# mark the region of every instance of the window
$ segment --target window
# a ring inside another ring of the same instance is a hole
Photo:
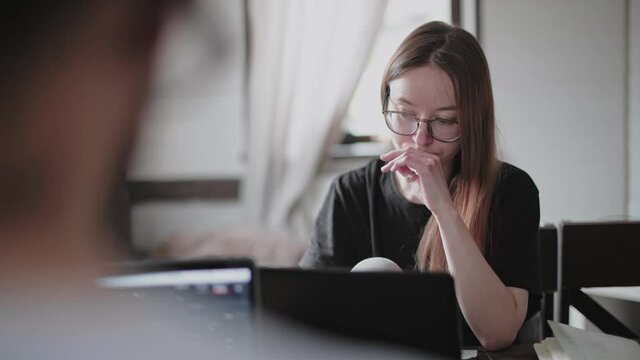
[[[386,64],[403,39],[414,29],[420,25],[430,21],[438,20],[451,23],[452,15],[451,0],[389,0],[385,13],[382,26],[375,42],[368,62],[349,105],[347,113],[342,125],[345,136],[343,140],[343,144],[363,142],[371,142],[386,143],[390,138],[390,133],[387,129],[381,114],[381,109],[379,93],[380,89],[380,82]],[[365,148],[374,151],[375,147],[369,146]]]

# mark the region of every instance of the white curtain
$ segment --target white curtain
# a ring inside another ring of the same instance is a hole
[[[382,21],[386,0],[249,0],[250,32],[249,95],[248,170],[243,189],[243,195],[250,222],[274,228],[287,228],[291,212],[314,177],[327,147],[347,109],[348,104],[362,72]]]

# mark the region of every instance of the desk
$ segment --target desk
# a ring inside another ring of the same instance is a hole
[[[486,352],[483,348],[478,348],[478,356],[472,359],[485,360],[539,360],[536,354],[532,344],[517,344],[509,347],[501,351],[495,352]]]

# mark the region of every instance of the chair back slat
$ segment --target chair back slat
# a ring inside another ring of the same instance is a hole
[[[640,262],[638,258],[640,251],[640,222],[609,222],[607,223],[569,223],[560,225],[560,233],[562,245],[561,266],[562,276],[559,293],[560,297],[559,320],[564,323],[569,323],[569,307],[573,306],[603,332],[614,335],[637,339],[637,334],[633,333],[621,320],[614,317],[603,307],[580,290],[585,287],[640,286]]]
[[[558,250],[557,242],[558,236],[556,227],[552,225],[547,225],[539,229],[540,266],[540,271],[541,289],[542,293],[549,293],[557,291],[557,272]]]
[[[608,223],[568,223],[561,226],[562,238],[562,288],[577,289],[583,287],[634,286],[640,285],[640,222],[610,222]]]
[[[558,289],[557,283],[558,259],[558,233],[555,225],[546,225],[539,228],[540,273],[540,281],[542,297],[541,300],[541,312],[540,333],[542,338],[553,336],[553,333],[546,320],[554,320],[554,300],[555,294]]]

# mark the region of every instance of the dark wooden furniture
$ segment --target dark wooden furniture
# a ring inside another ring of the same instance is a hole
[[[546,320],[554,320],[554,299],[555,295],[558,290],[557,282],[558,270],[558,233],[555,225],[545,225],[539,229],[540,268],[541,291],[542,295],[541,308],[541,334],[545,337],[553,336],[552,332]]]
[[[608,222],[606,223],[566,223],[559,225],[559,231],[562,245],[561,262],[560,321],[568,324],[569,306],[573,306],[603,332],[610,334],[635,339],[639,337],[626,326],[580,289],[589,287],[638,286],[640,281],[640,222]]]
[[[516,344],[500,351],[490,352],[487,351],[482,348],[477,348],[478,352],[476,357],[473,359],[484,360],[538,360],[537,354],[536,354],[532,344]]]

